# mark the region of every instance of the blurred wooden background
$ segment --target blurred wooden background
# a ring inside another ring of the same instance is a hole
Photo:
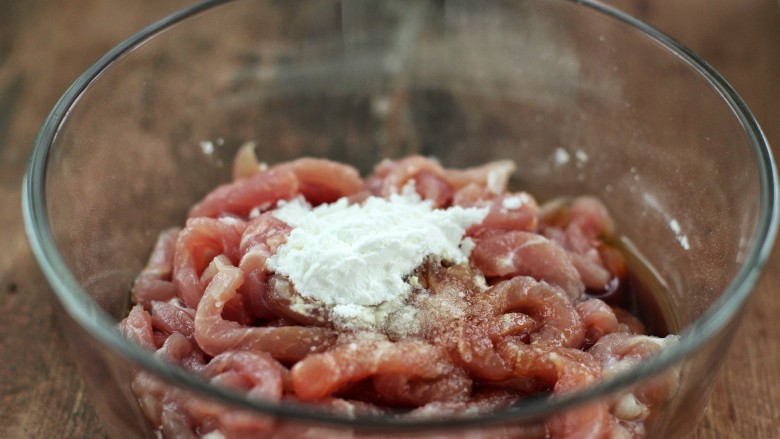
[[[104,435],[58,329],[45,282],[32,257],[24,235],[20,211],[21,180],[34,136],[51,107],[74,79],[107,50],[143,26],[189,3],[179,0],[70,0],[64,3],[52,0],[0,1],[0,203],[5,207],[0,213],[0,411],[0,438],[100,437]],[[771,144],[780,145],[780,4],[775,0],[609,0],[605,1],[653,25],[685,44],[718,70],[737,89],[757,117]],[[704,419],[695,438],[745,438],[768,439],[780,437],[780,325],[780,258],[775,250],[721,372]]]

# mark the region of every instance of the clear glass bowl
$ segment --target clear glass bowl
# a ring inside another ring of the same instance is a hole
[[[491,1],[462,0],[389,2],[348,0],[307,0],[296,2],[237,0],[200,3],[148,27],[109,52],[74,83],[51,112],[36,141],[24,186],[24,215],[32,248],[61,305],[61,323],[110,437],[156,437],[130,385],[143,372],[183,391],[290,427],[279,436],[343,437],[349,433],[422,436],[433,434],[499,433],[505,425],[528,426],[529,437],[544,420],[587,403],[617,395],[670,371],[680,372],[680,389],[651,422],[648,438],[684,437],[694,430],[740,316],[774,240],[777,223],[777,187],[773,161],[760,128],[740,97],[717,73],[683,47],[647,25],[596,2],[559,0]],[[509,410],[472,419],[445,419],[421,422],[361,418],[353,420],[289,404],[264,404],[207,384],[126,341],[114,326],[128,312],[128,288],[142,267],[159,230],[182,223],[188,207],[212,187],[229,179],[231,158],[240,145],[249,140],[257,142],[260,159],[272,163],[309,155],[349,162],[365,172],[380,159],[415,153],[437,156],[446,166],[457,167],[510,157],[519,168],[510,184],[544,198],[585,194],[598,195],[613,213],[622,244],[633,252],[664,289],[671,327],[682,335],[681,342],[633,370],[588,389],[556,398],[531,399]]]

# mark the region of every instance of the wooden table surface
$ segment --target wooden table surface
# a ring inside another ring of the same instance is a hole
[[[49,110],[71,82],[101,54],[142,26],[186,4],[182,1],[136,0],[70,0],[64,3],[52,0],[0,1],[0,206],[0,293],[0,438],[61,438],[104,437],[103,432],[58,328],[48,288],[31,254],[23,230],[20,208],[21,180],[34,136]],[[780,149],[780,4],[775,0],[612,0],[608,2],[660,28],[695,51],[718,70],[738,90],[758,118],[770,142]],[[780,255],[775,251],[759,284],[716,385],[704,419],[695,438],[742,438],[771,439],[780,437],[780,283]]]

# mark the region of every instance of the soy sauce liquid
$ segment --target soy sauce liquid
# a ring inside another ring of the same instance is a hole
[[[608,240],[608,244],[620,251],[624,258],[627,272],[613,293],[606,295],[602,292],[588,292],[589,296],[599,298],[612,305],[617,306],[629,312],[638,318],[645,326],[647,335],[664,337],[679,330],[679,321],[670,300],[669,290],[657,272],[652,266],[635,248],[626,238]]]

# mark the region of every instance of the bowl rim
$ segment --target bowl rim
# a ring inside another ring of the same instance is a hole
[[[124,338],[116,328],[115,322],[92,301],[68,269],[56,246],[47,213],[45,189],[48,159],[60,129],[80,97],[103,72],[136,48],[178,23],[207,11],[240,0],[207,0],[180,10],[142,29],[109,51],[83,73],[60,98],[44,122],[34,142],[22,187],[22,207],[25,229],[32,251],[55,294],[69,316],[111,350],[138,366],[195,393],[236,407],[282,418],[291,418],[344,426],[405,429],[453,428],[491,424],[530,422],[559,411],[615,392],[652,375],[658,374],[693,353],[733,320],[750,295],[772,250],[778,228],[778,186],[775,164],[766,139],[757,121],[743,100],[728,82],[708,64],[683,45],[653,27],[614,8],[592,0],[553,0],[574,4],[591,9],[639,31],[688,64],[718,93],[740,122],[748,137],[756,157],[761,188],[759,216],[754,235],[741,268],[718,300],[680,335],[679,342],[623,374],[602,381],[585,389],[550,398],[544,397],[529,398],[512,408],[471,418],[445,418],[433,420],[417,420],[371,417],[350,418],[320,409],[294,404],[281,404],[248,399],[243,394],[211,385],[206,380],[162,360]]]

